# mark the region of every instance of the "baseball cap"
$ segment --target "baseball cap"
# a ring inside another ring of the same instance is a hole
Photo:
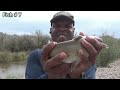
[[[64,19],[68,20],[73,23],[74,26],[75,21],[74,20],[74,16],[68,12],[63,11],[59,11],[61,12],[56,13],[50,21],[52,23],[61,18],[65,18]]]

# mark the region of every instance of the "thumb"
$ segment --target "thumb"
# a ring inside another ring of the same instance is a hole
[[[85,33],[81,32],[78,34],[84,36],[84,34]]]

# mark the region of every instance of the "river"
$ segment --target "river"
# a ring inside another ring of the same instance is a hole
[[[25,68],[26,64],[24,63],[14,63],[10,64],[0,64],[0,79],[24,79],[25,77],[24,78],[25,72]]]

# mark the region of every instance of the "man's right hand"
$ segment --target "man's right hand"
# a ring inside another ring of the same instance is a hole
[[[55,42],[52,42],[48,44],[43,47],[41,57],[41,61],[43,68],[43,70],[47,73],[48,77],[48,79],[64,79],[69,72],[70,70],[70,64],[62,63],[62,61],[65,57],[66,59],[66,54],[63,52],[62,52],[51,58],[50,59],[49,54],[54,47],[55,46]]]

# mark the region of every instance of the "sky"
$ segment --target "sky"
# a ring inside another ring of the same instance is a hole
[[[36,30],[41,30],[42,33],[45,34],[49,35],[50,21],[51,19],[55,13],[60,12],[58,11],[0,11],[0,32],[1,32],[9,34],[16,34],[20,35],[25,34],[30,34],[35,33]],[[87,35],[96,35],[98,36],[105,32],[110,35],[114,35],[114,37],[119,38],[120,38],[120,19],[120,11],[67,11],[70,12],[73,16],[74,14],[75,22],[75,33],[83,32]],[[4,17],[5,13],[10,13],[10,12],[15,15],[17,16],[15,17]]]

